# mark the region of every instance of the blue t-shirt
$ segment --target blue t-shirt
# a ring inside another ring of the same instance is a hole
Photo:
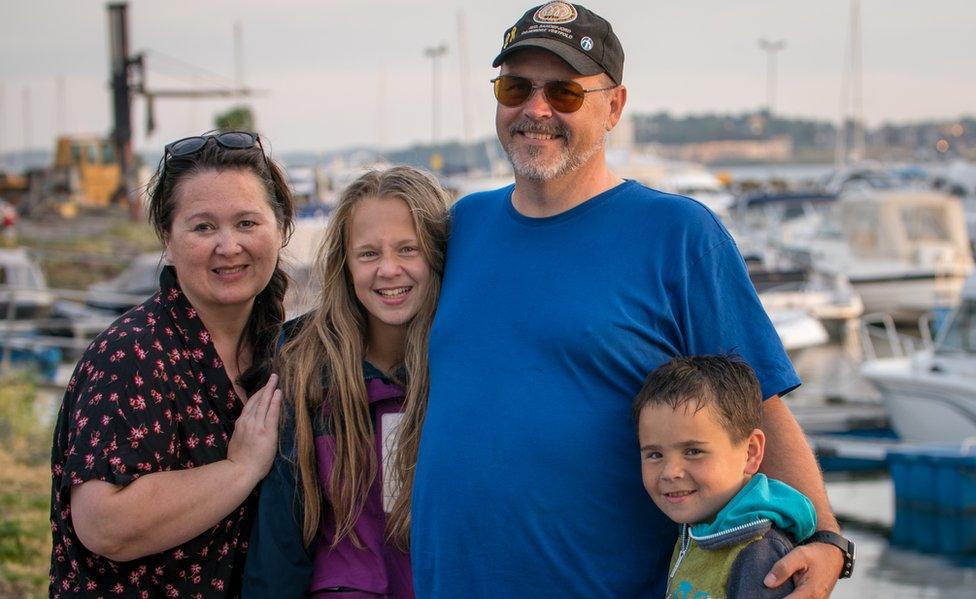
[[[647,374],[672,356],[736,352],[756,369],[765,396],[786,393],[800,383],[755,293],[733,240],[712,213],[692,199],[659,193],[630,180],[561,214],[544,218],[524,217],[511,204],[512,187],[468,196],[456,205],[440,302],[430,338],[430,397],[414,482],[411,550],[417,597],[663,597],[668,563],[678,530],[646,496],[640,477],[640,457],[629,406]]]

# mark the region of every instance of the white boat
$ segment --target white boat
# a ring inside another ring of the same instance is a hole
[[[49,290],[43,273],[39,267],[29,256],[24,248],[0,249],[0,320],[42,319],[49,315],[55,300],[54,294]]]
[[[611,149],[607,151],[607,162],[613,172],[626,179],[633,179],[647,186],[664,192],[687,196],[699,201],[725,220],[732,205],[734,198],[719,178],[702,165],[694,162],[665,159],[655,154],[633,150]]]
[[[891,422],[901,437],[909,441],[956,444],[971,439],[976,440],[976,276],[972,276],[965,283],[960,304],[950,315],[938,334],[934,346],[894,357],[869,359],[861,367],[861,374],[880,391]],[[905,353],[896,347],[896,354]]]
[[[828,333],[821,321],[804,310],[792,309],[766,309],[767,313],[785,349],[789,352],[795,352],[800,350],[825,344],[829,339]]]
[[[829,211],[814,213],[808,218],[799,218],[779,224],[779,245],[819,272],[846,276],[862,298],[865,312],[886,312],[899,321],[914,321],[932,309],[951,308],[957,304],[964,280],[973,272],[973,261],[961,206],[957,198],[937,192],[914,189],[882,190],[863,188],[843,193]]]
[[[161,250],[139,254],[126,268],[114,278],[94,283],[89,286],[85,304],[89,307],[101,310],[107,310],[120,314],[141,303],[159,290],[159,278],[163,263]]]

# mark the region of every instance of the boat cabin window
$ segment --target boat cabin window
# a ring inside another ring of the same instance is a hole
[[[951,239],[946,224],[945,212],[940,207],[930,206],[906,206],[901,209],[901,218],[909,240],[921,242],[932,241],[945,241]]]
[[[857,206],[849,208],[844,216],[847,220],[846,224],[849,244],[856,251],[860,253],[870,253],[878,249],[879,242],[878,235],[878,215],[877,211],[868,207]]]
[[[949,322],[945,326],[945,332],[937,346],[936,353],[941,354],[967,353],[976,354],[976,299],[969,299],[964,301],[951,317]]]

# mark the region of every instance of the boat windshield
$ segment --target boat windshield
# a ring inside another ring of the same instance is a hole
[[[925,242],[933,241],[937,242],[950,240],[951,236],[947,227],[945,210],[940,207],[926,206],[906,206],[901,209],[901,218],[909,240]]]
[[[950,316],[950,320],[945,326],[944,333],[937,344],[936,353],[941,354],[955,354],[959,353],[976,354],[976,299],[964,299],[957,310]]]

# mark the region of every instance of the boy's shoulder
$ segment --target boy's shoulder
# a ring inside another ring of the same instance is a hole
[[[728,573],[726,592],[728,599],[743,598],[756,598],[769,599],[785,597],[795,589],[792,580],[788,580],[778,588],[767,588],[762,582],[776,562],[790,552],[794,547],[793,541],[786,533],[775,527],[770,527],[757,539],[749,543],[739,552]]]

